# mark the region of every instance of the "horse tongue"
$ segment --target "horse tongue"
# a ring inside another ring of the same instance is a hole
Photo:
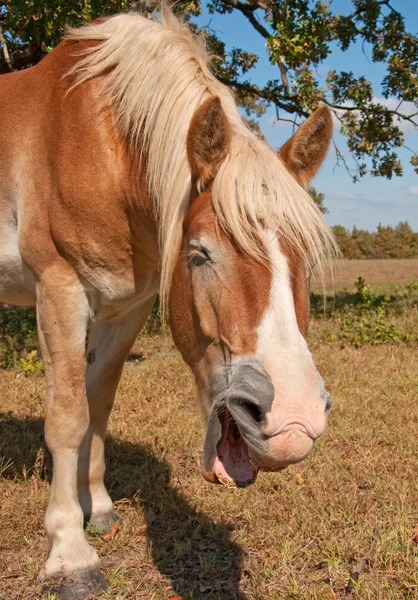
[[[214,468],[215,474],[220,482],[230,487],[238,486],[239,487],[245,487],[252,484],[255,480],[257,475],[257,469],[251,464],[247,446],[240,435],[238,439],[235,435],[232,436],[227,433],[219,447],[218,455],[215,460]]]

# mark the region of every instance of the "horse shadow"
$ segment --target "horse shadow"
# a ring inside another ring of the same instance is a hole
[[[231,539],[231,532],[229,526],[214,521],[192,505],[182,491],[172,484],[170,465],[162,458],[156,456],[151,447],[141,444],[132,444],[110,436],[106,443],[107,464],[106,485],[113,500],[129,499],[145,512],[147,524],[146,532],[153,562],[161,574],[170,581],[172,589],[181,597],[197,600],[247,600],[238,588],[242,569],[243,550]],[[52,472],[52,462],[48,452],[43,460],[39,461],[39,447],[46,447],[43,435],[43,419],[37,418],[18,419],[9,414],[0,414],[0,458],[11,461],[12,465],[3,473],[3,477],[12,479],[27,473],[25,465],[36,465],[32,469],[38,468],[37,476],[48,480]]]

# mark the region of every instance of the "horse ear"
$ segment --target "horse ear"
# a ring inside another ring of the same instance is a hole
[[[308,188],[311,178],[316,174],[324,159],[328,150],[332,135],[332,119],[330,110],[325,106],[321,106],[302,124],[298,130],[280,149],[278,153],[287,168],[294,176],[303,187]]]
[[[198,108],[193,116],[190,126],[187,139],[187,149],[189,162],[193,179],[199,188],[204,187],[209,181],[213,179],[219,166],[227,154],[229,147],[231,134],[229,125],[225,114],[222,108],[220,99],[216,96],[213,96],[208,99]]]

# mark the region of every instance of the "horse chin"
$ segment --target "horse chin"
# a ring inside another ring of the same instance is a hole
[[[253,463],[257,465],[261,471],[278,471],[283,469],[292,464],[298,463],[305,459],[312,449],[314,442],[313,438],[309,435],[305,427],[297,423],[287,429],[281,433],[270,438],[267,452],[260,456],[257,453],[250,450],[250,457]]]
[[[228,410],[225,410],[223,431],[221,439],[217,446],[217,454],[213,463],[212,469],[203,473],[204,478],[211,483],[220,483],[229,487],[247,487],[254,483],[258,472],[258,468],[251,460],[248,447],[241,434],[234,420]]]

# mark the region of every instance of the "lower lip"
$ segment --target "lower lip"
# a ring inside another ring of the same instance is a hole
[[[210,483],[216,484],[220,484],[220,482],[213,471],[204,471],[203,474],[204,479]]]

